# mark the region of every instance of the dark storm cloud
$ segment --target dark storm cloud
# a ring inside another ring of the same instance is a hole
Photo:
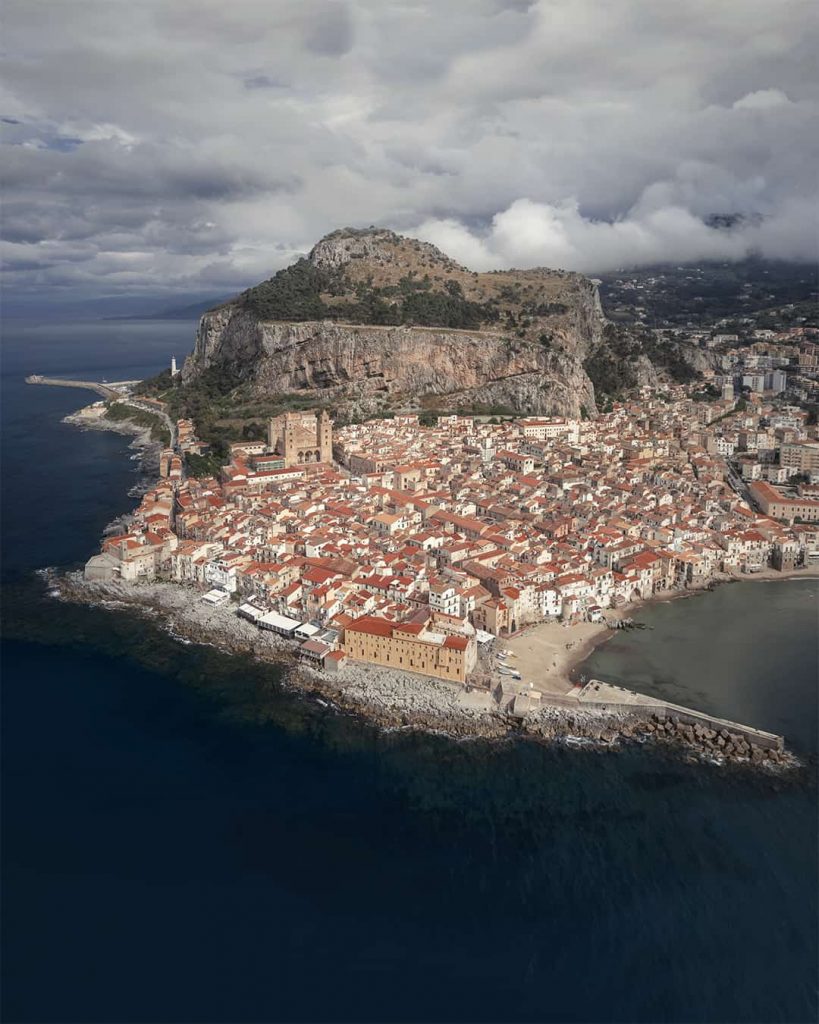
[[[662,259],[739,258],[751,250],[804,260],[815,256],[816,129],[815,14],[803,0],[684,0],[670,5],[636,0],[607,4],[585,0],[401,0],[311,0],[277,5],[264,0],[145,0],[138,4],[91,0],[7,0],[3,96],[4,230],[8,275],[14,289],[91,295],[236,288],[267,275],[337,225],[381,223],[428,238],[475,268],[543,264],[593,271]],[[712,214],[741,214],[731,230],[710,227]]]
[[[280,82],[268,75],[264,74],[259,74],[244,79],[245,88],[250,89],[255,89],[282,88],[285,83]]]
[[[306,31],[305,40],[307,49],[316,54],[331,56],[340,56],[349,50],[353,42],[353,27],[349,9],[346,4],[332,0],[316,8],[313,20]]]

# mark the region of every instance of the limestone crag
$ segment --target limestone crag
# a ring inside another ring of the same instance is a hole
[[[304,393],[308,399],[357,416],[420,408],[463,409],[502,407],[516,412],[575,416],[596,411],[594,390],[582,364],[599,340],[604,320],[595,284],[580,275],[542,270],[473,274],[430,245],[382,231],[336,232],[317,244],[307,259],[296,266],[299,289],[320,281],[311,300],[332,313],[329,319],[264,315],[247,300],[252,291],[202,316],[194,350],[183,368],[183,381],[190,384],[211,367],[225,370],[244,397],[257,398]],[[466,329],[434,324],[359,322],[364,294],[375,296],[381,316],[407,318],[401,299],[411,293],[415,301],[452,302],[476,323]],[[281,275],[255,290],[271,287],[281,310]]]
[[[346,403],[358,414],[377,412],[392,404],[412,406],[421,396],[450,396],[455,405],[505,405],[520,411],[574,415],[595,409],[593,388],[578,359],[563,350],[545,351],[543,347],[489,331],[469,332],[430,328],[386,327],[309,322],[297,323],[262,322],[236,307],[224,307],[202,317],[193,355],[185,364],[183,380],[190,380],[211,364],[227,362],[233,365],[253,396],[313,391],[317,402]]]
[[[314,266],[337,269],[355,260],[364,260],[377,265],[400,261],[402,256],[402,237],[390,231],[375,229],[358,231],[348,229],[334,232],[317,242],[310,253],[309,260]],[[440,264],[451,270],[468,273],[467,269],[449,258],[434,246],[429,243],[412,240],[412,247],[415,253]]]

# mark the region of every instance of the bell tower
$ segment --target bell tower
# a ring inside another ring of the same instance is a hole
[[[277,446],[280,434],[279,427],[279,417],[274,417],[269,420],[268,429],[268,451],[272,453],[276,451]]]
[[[298,433],[299,423],[299,419],[298,414],[290,412],[284,414],[283,439],[283,453],[286,466],[292,466],[299,462],[297,449],[299,441]]]
[[[331,463],[333,456],[332,433],[332,423],[326,410],[323,409],[318,419],[318,438],[320,454],[320,459],[322,463]]]

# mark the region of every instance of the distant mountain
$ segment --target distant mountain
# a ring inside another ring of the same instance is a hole
[[[155,312],[126,315],[110,316],[104,317],[105,320],[179,320],[198,319],[206,311],[224,302],[224,297],[208,297],[183,306],[175,306],[161,309]]]
[[[705,218],[705,223],[712,228],[724,230],[730,230],[740,226],[757,225],[762,222],[762,218],[759,214],[749,215],[735,212],[733,213],[714,213]]]

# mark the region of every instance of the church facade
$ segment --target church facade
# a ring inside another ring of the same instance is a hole
[[[268,443],[269,450],[281,456],[286,467],[296,466],[313,463],[331,463],[333,455],[332,446],[332,423],[326,411],[320,413],[310,412],[288,412],[269,420]]]

